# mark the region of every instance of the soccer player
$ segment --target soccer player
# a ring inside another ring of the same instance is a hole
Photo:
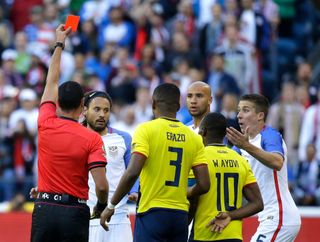
[[[238,113],[237,117],[242,133],[233,128],[227,128],[227,138],[234,144],[237,151],[248,160],[256,178],[261,192],[264,204],[264,210],[258,214],[259,220],[259,225],[257,230],[251,240],[252,242],[261,241],[294,241],[300,229],[301,224],[299,212],[292,198],[288,188],[287,167],[287,148],[279,132],[265,125],[265,121],[268,113],[269,106],[269,102],[264,96],[257,94],[251,94],[242,96],[238,105]]]
[[[66,82],[58,87],[61,55],[66,37],[70,34],[71,28],[65,30],[63,24],[56,29],[56,44],[49,68],[45,87],[40,106],[38,121],[38,196],[35,202],[32,218],[31,242],[59,241],[70,242],[76,241],[83,242],[88,242],[88,236],[90,212],[89,207],[85,204],[88,197],[88,175],[89,169],[95,182],[95,190],[102,210],[107,204],[108,185],[105,174],[106,160],[101,137],[96,133],[82,126],[78,121],[83,108],[83,90],[77,82]],[[56,113],[57,106],[58,102],[59,117]]]
[[[105,92],[97,91],[93,91],[86,94],[84,100],[84,115],[85,119],[83,123],[86,127],[100,134],[104,143],[104,147],[107,153],[108,167],[106,174],[109,185],[109,198],[111,198],[121,178],[129,163],[131,152],[131,137],[128,133],[114,129],[108,125],[112,104],[111,97]],[[100,214],[97,213],[92,215],[92,219],[90,220],[89,235],[89,242],[129,242],[133,240],[130,222],[128,214],[128,209],[127,202],[129,197],[132,200],[137,200],[138,194],[138,183],[137,182],[131,190],[129,196],[127,195],[120,201],[116,207],[115,212],[109,224],[109,231],[107,232],[101,227],[99,222]],[[97,198],[95,194],[94,180],[89,173],[89,196],[88,205],[92,213],[94,211],[94,207],[97,202]]]
[[[226,134],[226,128],[227,124],[226,119],[222,114],[216,113],[208,113],[201,122],[199,133],[203,138],[205,146],[205,152],[208,162],[208,166],[211,183],[209,192],[199,197],[197,209],[195,214],[192,232],[189,241],[194,242],[206,241],[235,242],[242,241],[242,219],[263,210],[263,202],[258,185],[251,169],[247,161],[241,156],[234,151],[223,144],[223,140]],[[242,207],[242,194],[248,202]]]
[[[210,106],[212,102],[211,89],[211,88],[207,83],[199,81],[192,83],[188,88],[186,101],[188,110],[192,117],[192,122],[188,123],[187,126],[197,134],[198,134],[199,128],[201,121],[205,116],[207,114],[210,112]],[[195,184],[195,178],[193,173],[191,169],[190,175],[189,173],[188,185],[191,186]],[[192,201],[192,203],[196,203],[196,199],[195,201]],[[192,210],[190,210],[191,212],[191,218],[192,216]],[[193,206],[193,204],[190,205]]]
[[[186,125],[197,134],[198,134],[201,121],[210,111],[210,106],[212,102],[211,87],[205,82],[198,81],[191,84],[188,88],[186,101],[188,110],[192,117],[192,121]],[[195,210],[197,205],[198,197],[195,197],[189,200],[190,204],[189,213],[189,224],[190,222],[189,233],[192,227],[191,222],[194,216]],[[193,186],[196,182],[195,177],[191,169],[188,179],[188,185],[189,187]]]
[[[129,190],[140,174],[140,198],[137,211],[134,235],[134,241],[139,242],[161,241],[174,242],[183,242],[187,241],[188,233],[188,209],[189,205],[187,197],[197,196],[205,193],[209,190],[210,184],[207,165],[207,161],[204,155],[204,148],[200,136],[196,134],[176,119],[176,114],[180,107],[180,93],[179,88],[172,84],[166,83],[158,86],[154,91],[152,98],[153,113],[157,119],[142,124],[138,126],[133,136],[132,147],[132,154],[129,166],[122,178],[108,206],[101,215],[100,223],[105,229],[107,226],[105,222],[110,220],[110,218],[114,212],[114,207]],[[191,168],[193,169],[197,183],[192,187],[188,189],[187,184],[188,175]]]
[[[205,117],[204,116],[210,112],[210,106],[212,102],[211,88],[207,83],[199,81],[192,83],[188,88],[186,101],[188,110],[192,117],[192,122],[188,123],[187,126],[188,126],[197,133],[198,133],[201,120]]]

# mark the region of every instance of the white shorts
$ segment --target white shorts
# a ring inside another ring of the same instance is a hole
[[[89,228],[89,242],[132,242],[133,240],[131,225],[126,223],[122,223],[124,224],[109,224],[109,231],[105,231],[101,225],[90,225]]]
[[[278,224],[273,224],[268,221],[264,221],[266,222],[261,222],[258,227],[256,232],[251,239],[250,242],[293,242],[295,239],[300,229],[301,225],[282,225],[279,231],[277,233],[277,230]]]

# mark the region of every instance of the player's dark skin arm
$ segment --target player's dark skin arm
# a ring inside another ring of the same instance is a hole
[[[199,198],[199,196],[195,196],[197,197],[189,198],[188,199],[190,203],[188,214],[188,223],[189,225],[192,221],[195,215],[198,204]]]
[[[195,176],[196,182],[196,184],[188,189],[188,193],[187,195],[188,199],[193,198],[199,196],[208,192],[210,188],[210,180],[209,173],[207,165],[203,164],[204,165],[198,165],[192,168]]]
[[[192,168],[195,176],[196,181],[197,181],[195,185],[189,188],[188,187],[188,192],[187,196],[190,203],[190,205],[188,215],[188,219],[189,223],[191,222],[194,217],[196,210],[199,198],[199,196],[203,194],[208,192],[210,188],[210,179],[208,170],[207,165],[199,165]]]
[[[129,165],[127,169],[121,179],[111,200],[111,204],[116,205],[121,201],[121,200],[130,190],[139,176],[146,160],[147,159],[144,155],[136,153],[133,153],[130,160]],[[100,223],[102,227],[106,230],[108,230],[108,225],[107,227],[106,221],[110,222],[110,219],[114,212],[114,209],[109,209],[109,207],[105,208],[101,215],[100,219]]]
[[[219,213],[214,219],[210,221],[207,227],[211,227],[211,231],[217,232],[221,232],[229,223],[232,220],[240,220],[247,217],[251,216],[263,210],[264,207],[263,202],[259,188],[257,183],[253,183],[248,185],[243,188],[243,194],[246,199],[248,202],[247,204],[240,208],[232,211],[224,212]]]

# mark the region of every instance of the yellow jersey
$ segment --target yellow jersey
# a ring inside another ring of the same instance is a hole
[[[204,152],[204,147],[200,136],[197,135],[186,126],[175,119],[163,118],[159,118],[154,120],[140,124],[135,131],[132,140],[132,153],[139,153],[143,155],[147,158],[140,174],[140,191],[141,195],[137,212],[142,213],[147,211],[152,208],[164,208],[188,211],[189,207],[189,203],[187,199],[187,191],[188,175],[191,168],[201,164],[207,165],[207,161]]]
[[[257,182],[250,167],[247,160],[231,149],[223,145],[220,146],[209,146],[205,147],[205,152],[208,162],[208,170],[209,170],[211,186],[209,192],[201,196],[200,196],[198,205],[194,219],[193,230],[194,240],[211,241],[229,239],[242,239],[242,221],[238,220],[231,221],[229,225],[224,229],[222,233],[214,233],[210,231],[210,228],[206,228],[206,225],[221,211],[231,211],[240,208],[242,205],[242,191],[244,186]]]

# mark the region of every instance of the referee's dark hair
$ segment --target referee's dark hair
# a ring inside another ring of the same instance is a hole
[[[67,81],[59,86],[58,91],[58,103],[61,109],[65,111],[69,111],[77,109],[81,104],[83,96],[84,96],[83,90],[79,83],[72,81]]]
[[[227,122],[226,118],[221,114],[216,112],[211,112],[205,116],[201,122],[200,127],[200,131],[205,133],[206,138],[208,142],[215,142],[219,143],[222,142],[226,134]]]
[[[159,109],[174,113],[178,111],[180,108],[180,92],[179,88],[175,85],[170,83],[164,83],[156,87],[153,93],[153,100]]]

